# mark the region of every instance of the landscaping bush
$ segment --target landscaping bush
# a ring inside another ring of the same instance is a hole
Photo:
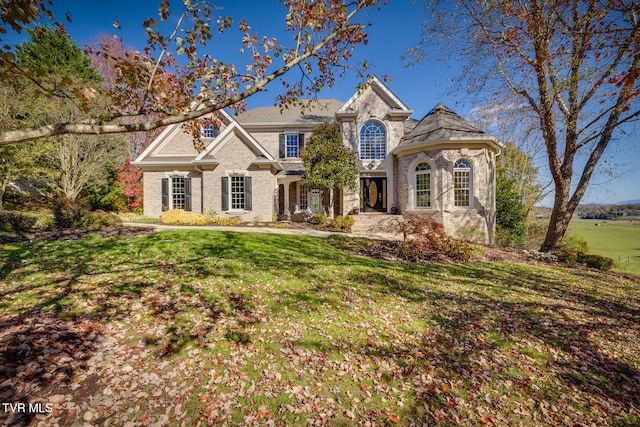
[[[116,227],[122,223],[121,219],[116,215],[109,212],[102,211],[89,211],[83,214],[82,223],[83,226],[89,228],[105,228]]]
[[[403,239],[406,243],[410,236],[416,241],[420,242],[428,248],[433,248],[446,237],[443,225],[429,217],[411,214],[405,216],[403,221],[399,225],[400,232],[403,234]]]
[[[580,262],[580,258],[588,252],[588,242],[581,236],[573,234],[567,234],[563,240],[561,247],[556,255],[557,255],[559,261],[569,264],[574,264]]]
[[[87,207],[79,203],[71,201],[64,198],[53,201],[52,208],[54,218],[53,222],[55,227],[64,229],[71,228],[79,228],[84,226],[83,221],[83,217],[90,211]]]
[[[13,233],[23,233],[28,231],[32,229],[36,222],[36,218],[19,213],[15,212],[4,211],[0,211],[0,231],[8,232]]]
[[[451,258],[457,260],[461,262],[467,262],[471,260],[474,254],[474,250],[472,246],[467,243],[460,240],[455,239],[447,237],[437,244],[437,249]]]
[[[579,260],[580,263],[585,265],[588,267],[597,269],[603,271],[608,271],[612,269],[615,265],[615,261],[611,258],[603,256],[591,254],[587,254],[581,256]]]
[[[350,216],[338,216],[335,218],[330,220],[328,226],[333,229],[339,230],[350,231],[354,224],[355,220]]]
[[[184,225],[206,225],[208,222],[207,218],[203,215],[179,209],[172,209],[164,213],[161,217],[161,221],[163,224]]]
[[[327,224],[327,217],[322,213],[313,213],[310,220],[311,223],[318,224],[322,226]]]
[[[229,226],[236,226],[241,224],[241,220],[237,217],[215,217],[213,218],[208,218],[208,224],[212,225]]]
[[[191,225],[198,226],[211,225],[234,226],[241,224],[241,220],[237,217],[216,217],[211,215],[207,217],[203,215],[179,209],[173,209],[164,213],[161,218],[161,222],[164,224],[181,225]]]
[[[90,228],[94,229],[115,227],[121,224],[122,220],[116,215],[109,212],[99,210],[97,211],[91,211],[86,203],[71,201],[64,199],[60,199],[53,202],[53,216],[52,225],[58,228],[66,229],[73,228]],[[49,220],[44,218],[45,224],[49,224]]]

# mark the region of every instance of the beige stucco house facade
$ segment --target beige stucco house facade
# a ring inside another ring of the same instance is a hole
[[[236,216],[245,221],[281,219],[302,220],[312,212],[320,211],[328,193],[305,187],[302,178],[304,168],[299,156],[315,126],[327,121],[338,124],[345,144],[358,154],[360,177],[357,190],[335,189],[334,214],[348,214],[358,205],[362,214],[398,214],[415,213],[429,216],[442,223],[450,235],[491,243],[495,226],[495,159],[502,145],[440,103],[419,122],[410,117],[413,112],[376,77],[372,77],[363,90],[355,94],[345,103],[332,99],[316,99],[303,113],[297,108],[260,107],[232,117],[223,111],[220,126],[203,129],[201,139],[206,148],[200,153],[194,148],[193,139],[179,124],[167,127],[134,162],[144,173],[144,214],[157,218],[167,209],[179,208],[207,215]]]

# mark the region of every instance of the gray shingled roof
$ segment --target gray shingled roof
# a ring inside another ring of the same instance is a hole
[[[490,137],[441,103],[440,103],[430,111],[401,142],[399,146],[413,145],[421,143],[460,138],[471,138],[476,137],[480,139],[491,139]]]
[[[294,125],[299,124],[304,124],[311,125],[320,124],[326,121],[335,122],[335,112],[342,108],[343,102],[335,99],[327,98],[320,98],[322,99],[313,100],[307,105],[305,100],[304,116],[302,113],[303,108],[300,106],[291,106],[287,109],[280,111],[280,107],[276,106],[272,107],[259,107],[249,110],[234,117],[241,125],[254,124],[285,123]]]

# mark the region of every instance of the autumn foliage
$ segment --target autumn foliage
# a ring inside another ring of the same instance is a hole
[[[226,108],[242,111],[246,98],[262,90],[274,80],[279,79],[285,91],[275,100],[284,108],[291,103],[297,103],[302,96],[313,96],[322,88],[332,86],[336,78],[354,67],[349,63],[354,47],[367,42],[366,24],[361,17],[368,8],[377,7],[386,2],[377,0],[326,0],[309,2],[305,0],[284,0],[284,6],[289,9],[283,19],[288,40],[257,34],[246,20],[222,16],[205,1],[185,2],[179,8],[165,0],[160,3],[157,17],[150,17],[142,23],[147,37],[145,48],[130,51],[103,40],[89,47],[89,55],[112,64],[116,73],[100,91],[79,90],[78,107],[85,115],[81,119],[64,123],[52,123],[27,129],[0,132],[0,145],[67,133],[86,134],[146,131],[177,123],[184,123],[197,139],[198,124],[190,121]],[[19,2],[11,3],[0,17],[1,29],[6,30],[7,25],[17,32],[42,15],[51,15],[47,3],[38,1],[26,9],[29,13],[25,16]],[[245,59],[244,63],[231,63],[222,58],[216,58],[205,52],[209,44],[215,43],[219,34],[236,31]],[[29,70],[16,67],[12,46],[0,45],[0,76],[9,85],[11,73],[29,74]],[[283,77],[293,69],[303,73],[286,81]],[[47,96],[56,96],[50,90]],[[121,29],[117,21],[114,26]]]

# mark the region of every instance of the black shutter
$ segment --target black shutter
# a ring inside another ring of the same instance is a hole
[[[285,158],[286,156],[286,151],[285,136],[284,134],[280,134],[279,137],[279,158]]]
[[[162,211],[167,211],[169,208],[169,179],[167,178],[162,178],[161,182],[162,182],[161,188],[162,196],[161,200],[162,206]]]
[[[252,210],[252,192],[251,177],[249,176],[245,176],[244,179],[244,194],[245,210]]]
[[[191,180],[190,178],[186,178],[184,179],[185,191],[185,210],[187,211],[191,211],[192,209],[191,184]]]
[[[222,203],[222,211],[228,211],[229,209],[229,178],[227,177],[222,177],[221,191]]]
[[[304,148],[304,134],[300,132],[298,141],[299,149],[299,155]]]

